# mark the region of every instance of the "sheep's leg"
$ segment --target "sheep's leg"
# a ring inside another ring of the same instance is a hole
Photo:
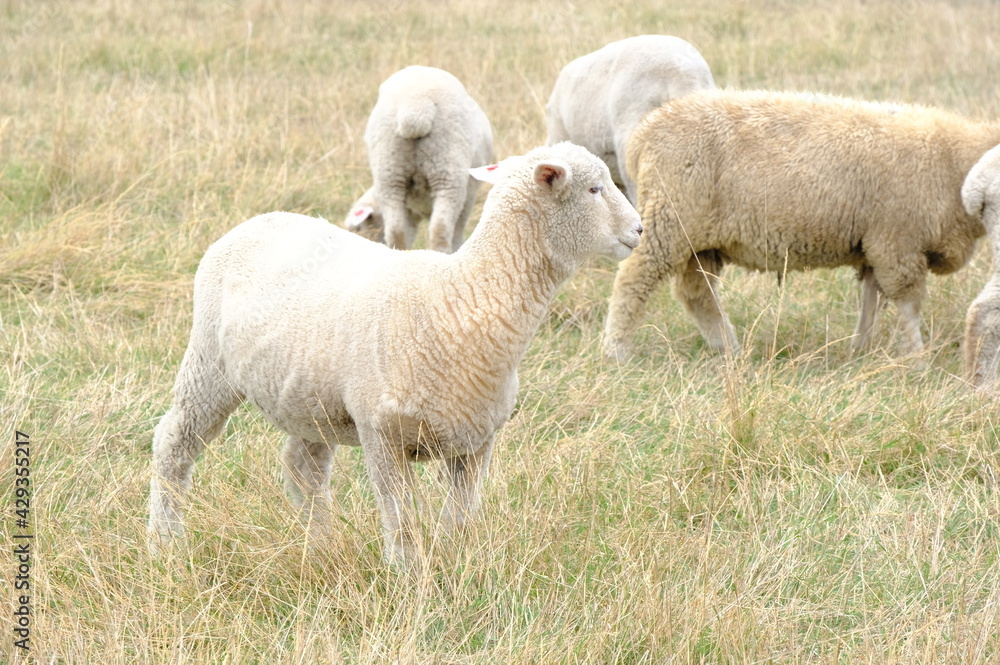
[[[467,187],[466,199],[460,213],[456,220],[453,233],[452,242],[452,251],[457,251],[464,242],[465,236],[465,227],[475,205],[476,198],[475,194],[478,189],[478,181],[470,177]]]
[[[399,249],[409,249],[412,245],[415,232],[408,209],[406,208],[404,199],[392,197],[378,200],[382,212],[385,242],[388,247]]]
[[[645,316],[646,304],[667,273],[664,261],[648,249],[649,243],[656,243],[652,237],[644,237],[642,242],[628,258],[621,263],[615,279],[604,331],[603,349],[605,355],[621,361],[630,355],[630,339]]]
[[[410,462],[405,456],[401,445],[386,438],[372,428],[359,426],[358,430],[363,449],[365,465],[379,505],[384,536],[383,558],[391,565],[411,565],[416,563],[418,552],[415,526],[416,518],[412,488],[413,474]]]
[[[734,328],[722,308],[718,295],[718,276],[724,263],[714,250],[700,252],[689,260],[686,269],[678,275],[675,281],[675,294],[695,321],[707,344],[715,350],[730,353],[739,351],[739,343]]]
[[[900,330],[900,340],[899,344],[902,355],[919,354],[923,349],[922,335],[920,329],[920,312],[921,304],[920,299],[898,302],[897,307],[899,312]]]
[[[286,490],[293,504],[299,511],[299,518],[314,541],[328,534],[330,526],[330,511],[331,501],[329,485],[334,447],[326,442],[308,442],[298,437],[288,436],[283,452],[283,473]]]
[[[861,309],[851,345],[856,352],[862,350],[870,344],[874,333],[877,313],[880,308],[879,297],[881,293],[881,289],[875,278],[873,269],[868,265],[861,269],[862,295]]]
[[[460,231],[458,221],[464,210],[463,198],[459,196],[460,192],[453,189],[436,190],[433,196],[433,205],[429,223],[429,243],[432,250],[450,254],[455,248],[456,234],[461,235],[464,231],[464,221],[462,222]]]
[[[1000,275],[994,275],[970,306],[967,314],[964,346],[966,375],[977,388],[990,388],[1000,377]]]
[[[920,328],[920,306],[925,293],[927,266],[926,260],[921,254],[917,260],[912,252],[898,255],[877,255],[870,249],[867,256],[874,271],[874,280],[880,285],[885,296],[896,306],[899,320],[899,348],[902,355],[917,354],[923,350],[923,343]]]
[[[638,207],[638,197],[637,184],[622,171],[621,178],[623,191],[629,201],[634,207]]]
[[[614,153],[603,157],[603,159],[609,166],[613,179],[625,195],[629,202],[639,210],[638,197],[638,187],[636,182],[629,176],[625,167],[625,158],[627,146],[626,141],[628,134],[615,141],[614,149]],[[611,162],[613,162],[614,168],[612,168]]]
[[[443,461],[442,474],[449,486],[449,492],[444,509],[443,521],[450,530],[460,530],[466,523],[474,518],[478,510],[482,485],[489,468],[493,447],[492,437],[475,453],[457,456]]]
[[[465,223],[467,216],[459,220],[460,221],[455,225],[451,247],[453,252],[458,250],[464,242],[465,236],[464,232],[465,228]]]
[[[898,314],[899,342],[899,350],[902,356],[920,353],[923,349],[923,344],[920,326],[920,315],[922,295],[922,289],[920,294],[891,298],[896,306]]]
[[[194,462],[209,442],[219,435],[229,414],[243,399],[227,383],[219,370],[201,357],[195,359],[190,352],[184,358],[175,387],[175,396],[173,406],[160,421],[154,432],[149,522],[150,546],[154,552],[183,534],[183,500],[190,486]]]

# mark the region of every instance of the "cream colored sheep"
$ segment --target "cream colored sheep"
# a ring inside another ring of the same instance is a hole
[[[430,248],[450,254],[464,242],[464,229],[475,203],[479,182],[469,176],[469,169],[490,163],[493,159],[493,137],[489,120],[458,79],[449,73],[433,67],[411,66],[396,72],[380,85],[378,98],[367,123],[365,138],[374,184],[351,209],[345,220],[345,228],[365,233],[368,238],[384,229],[383,239],[390,247],[410,249],[418,221],[429,217]]]
[[[967,315],[964,347],[966,374],[976,387],[986,389],[994,387],[1000,379],[1000,144],[985,154],[971,169],[962,187],[962,198],[966,211],[971,215],[981,216],[992,251],[993,261],[993,274],[983,289],[970,306]]]
[[[642,229],[637,213],[613,184],[605,164],[582,148],[566,143],[508,160],[490,174],[497,181],[487,199],[481,222],[460,250],[451,255],[425,250],[402,253],[366,240],[321,220],[288,213],[270,213],[240,224],[208,249],[195,276],[193,332],[176,381],[173,404],[154,434],[149,528],[153,547],[182,533],[182,504],[197,456],[222,428],[229,414],[245,399],[259,407],[269,421],[288,434],[283,455],[286,486],[313,536],[329,528],[331,458],[336,445],[360,445],[381,509],[387,561],[410,562],[417,554],[411,517],[411,462],[442,458],[451,488],[443,519],[457,526],[476,513],[480,486],[489,464],[495,432],[506,422],[514,406],[518,387],[517,366],[557,290],[590,255],[606,255],[621,261],[638,245]]]
[[[635,183],[625,170],[625,149],[628,136],[644,115],[669,99],[697,90],[714,88],[714,82],[708,65],[693,45],[678,37],[662,35],[641,35],[613,42],[566,65],[559,74],[546,107],[549,145],[564,141],[571,141],[585,147],[605,161],[614,180],[634,205],[636,201]]]
[[[712,348],[736,350],[740,344],[717,296],[718,275],[726,262],[752,269],[779,271],[821,267],[854,266],[862,277],[864,294],[854,345],[863,348],[871,338],[878,291],[896,305],[901,319],[901,350],[906,353],[922,350],[919,313],[927,272],[949,274],[965,264],[984,230],[980,218],[964,211],[959,192],[966,173],[988,148],[1000,142],[1000,126],[973,122],[944,111],[913,106],[876,104],[832,97],[786,93],[709,91],[693,93],[670,101],[648,115],[632,135],[628,147],[628,169],[638,180],[639,210],[648,229],[640,246],[618,269],[605,328],[604,352],[618,358],[628,355],[630,339],[643,317],[647,300],[665,277],[675,276],[675,292]]]

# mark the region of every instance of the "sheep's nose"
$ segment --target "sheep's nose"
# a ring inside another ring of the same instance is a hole
[[[643,227],[641,223],[636,224],[636,230],[637,234],[641,236],[643,232]]]

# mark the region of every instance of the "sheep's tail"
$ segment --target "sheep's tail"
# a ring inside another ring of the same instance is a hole
[[[991,183],[996,179],[1000,179],[1000,144],[989,151],[971,168],[964,181],[961,191],[963,206],[968,214],[977,216],[983,213],[986,202],[987,191]]]
[[[409,139],[418,139],[426,136],[431,132],[436,115],[437,107],[433,101],[426,97],[416,97],[404,101],[398,108],[396,116],[396,133],[400,138]]]

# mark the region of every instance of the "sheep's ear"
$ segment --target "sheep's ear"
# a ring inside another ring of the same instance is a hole
[[[534,178],[536,182],[544,188],[548,189],[554,193],[558,193],[562,191],[570,180],[571,175],[571,171],[568,164],[560,160],[552,159],[537,164],[534,171]]]
[[[499,168],[500,164],[493,164],[469,169],[469,172],[472,177],[480,181],[493,185],[497,183]]]
[[[353,230],[359,228],[365,220],[369,218],[374,213],[374,207],[366,204],[361,204],[354,207],[350,212],[345,227],[349,230]]]

